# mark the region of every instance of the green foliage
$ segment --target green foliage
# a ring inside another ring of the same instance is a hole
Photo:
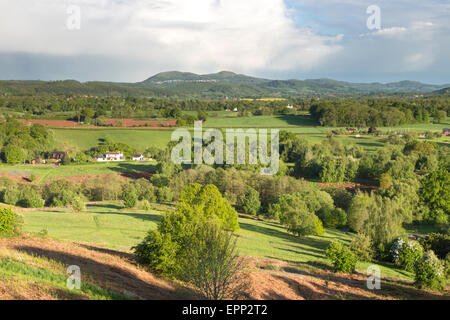
[[[352,201],[353,197],[352,193],[348,191],[344,188],[340,188],[330,187],[331,188],[326,188],[325,191],[330,194],[333,200],[335,206],[344,210],[348,210]]]
[[[432,212],[436,213],[430,217],[437,217],[441,216],[441,219],[433,218],[436,220],[430,222],[448,223],[448,216],[450,212],[450,173],[445,169],[443,168],[433,172],[424,177],[421,181],[421,186],[419,192],[420,199]],[[438,213],[442,211],[442,215]],[[441,221],[435,221],[440,219]]]
[[[73,211],[79,213],[77,212],[82,212],[86,211],[86,207],[83,198],[80,196],[74,196],[71,202],[72,207]]]
[[[376,195],[357,194],[353,200],[348,213],[348,222],[350,227],[353,231],[366,234],[371,240],[379,259],[386,259],[388,255],[388,247],[393,240],[403,234],[403,230],[402,225],[405,220],[401,206],[394,200]]]
[[[242,201],[242,205],[241,205],[244,212],[244,213],[252,215],[257,215],[259,212],[261,205],[261,203],[259,199],[259,194],[255,189],[251,188],[249,188],[245,195],[244,199]]]
[[[170,188],[168,187],[161,187],[157,189],[156,190],[156,198],[158,202],[169,202],[173,201],[173,194]]]
[[[228,201],[224,199],[216,187],[212,185],[202,186],[198,184],[189,184],[182,193],[175,211],[165,214],[161,222],[158,226],[158,230],[149,232],[143,242],[134,248],[139,262],[150,266],[155,270],[171,276],[175,276],[180,275],[180,271],[182,257],[186,257],[187,250],[195,230],[199,229],[205,223],[216,223],[219,227],[229,231],[235,231],[239,228],[237,212],[231,206]]]
[[[132,208],[136,206],[137,205],[138,197],[136,190],[133,186],[129,186],[128,188],[124,188],[121,198],[123,201],[125,208]]]
[[[444,265],[436,256],[433,251],[427,251],[424,255],[422,259],[417,262],[415,266],[415,285],[420,288],[424,288],[423,287],[431,289],[439,290],[443,291],[445,289],[446,281],[446,277],[445,272]]]
[[[192,235],[188,238],[186,248],[180,259],[180,278],[198,288],[205,298],[209,300],[221,300],[226,298],[231,299],[243,294],[242,289],[243,285],[240,281],[240,276],[243,267],[242,262],[237,253],[236,246],[236,239],[232,233],[223,231],[217,223],[211,222],[206,222],[197,226]]]
[[[3,149],[4,159],[6,163],[12,164],[16,164],[20,163],[24,161],[24,153],[21,147],[14,145],[8,145]]]
[[[20,195],[20,199],[17,203],[17,206],[18,205],[25,208],[41,208],[44,206],[45,202],[42,198],[39,192],[40,191],[35,188],[26,187],[21,190]]]
[[[14,236],[19,233],[21,228],[22,223],[22,219],[11,209],[9,208],[0,208],[0,236],[8,237],[13,236]]]
[[[147,265],[153,270],[167,276],[172,276],[180,272],[176,257],[179,250],[179,245],[174,241],[172,241],[171,235],[167,233],[161,234],[160,230],[154,230],[149,232],[143,241],[133,248],[137,260],[140,264]]]
[[[354,254],[348,248],[344,246],[339,242],[332,242],[326,250],[326,255],[328,259],[330,259],[334,267],[334,272],[352,273],[355,271],[356,265],[357,260]]]
[[[422,247],[418,242],[406,240],[399,238],[393,242],[391,249],[391,253],[392,257],[394,263],[402,268],[407,271],[413,272],[415,265],[424,255],[424,251]]]
[[[431,250],[441,259],[445,259],[445,258],[450,252],[450,235],[448,235],[437,233],[432,233],[419,240],[420,243],[426,251]]]
[[[350,244],[349,248],[360,261],[371,261],[373,258],[373,252],[371,238],[366,235],[362,233],[358,233],[352,240]]]
[[[327,208],[318,212],[318,217],[320,218],[326,228],[338,228],[346,226],[347,222],[347,214],[343,209],[339,208],[331,209]]]
[[[13,187],[5,190],[4,189],[2,202],[4,203],[15,206],[19,200],[20,198],[20,192],[18,188],[17,187]]]

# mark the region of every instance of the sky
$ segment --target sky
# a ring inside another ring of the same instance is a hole
[[[356,82],[390,82],[404,80],[413,80],[436,84],[450,84],[450,0],[185,0],[0,0],[0,80],[61,80],[135,82],[142,81],[156,73],[173,70],[206,74],[225,70],[270,79],[297,79],[328,78]]]

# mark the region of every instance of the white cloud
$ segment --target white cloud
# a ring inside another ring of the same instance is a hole
[[[199,72],[208,72],[223,69],[245,72],[251,72],[257,70],[273,71],[296,70],[310,70],[341,49],[339,43],[342,39],[342,35],[335,37],[321,36],[306,28],[299,28],[288,18],[283,0],[145,0],[75,0],[71,1],[43,0],[17,0],[0,2],[0,51],[63,55],[104,55],[145,61],[156,70],[180,69]],[[79,5],[81,9],[81,29],[71,31],[66,28],[67,8],[71,4]]]

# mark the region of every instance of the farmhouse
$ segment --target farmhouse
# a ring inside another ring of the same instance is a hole
[[[446,136],[450,136],[450,128],[444,128],[443,131],[443,135]]]
[[[355,129],[353,128],[346,128],[348,134],[354,134],[355,133]]]
[[[99,162],[118,161],[125,161],[125,158],[122,152],[121,151],[117,151],[115,152],[108,152],[104,155],[101,156],[96,159]]]
[[[142,161],[144,160],[144,156],[141,154],[139,155],[133,155],[132,160],[135,161]]]
[[[68,156],[67,152],[61,151],[54,151],[49,154],[48,159],[57,161],[61,161],[65,158],[64,157]]]

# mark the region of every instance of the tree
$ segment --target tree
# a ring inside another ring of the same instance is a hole
[[[17,164],[23,162],[24,158],[24,154],[23,150],[19,146],[13,145],[9,145],[5,147],[3,151],[4,155],[4,159],[6,163],[13,164]]]
[[[7,236],[5,237],[13,236],[19,233],[21,227],[22,221],[20,217],[13,210],[9,208],[0,208],[0,236]]]
[[[87,161],[87,157],[85,153],[83,152],[78,152],[75,156],[73,160],[77,163],[83,163]]]
[[[78,213],[86,210],[86,207],[83,200],[81,196],[75,196],[72,200],[71,204],[72,206],[73,211]]]
[[[251,188],[249,188],[245,195],[243,200],[242,203],[242,208],[244,212],[244,213],[252,215],[257,215],[259,212],[261,205],[260,199],[259,198],[259,194],[255,189]]]
[[[421,186],[419,190],[419,196],[421,201],[433,211],[442,210],[447,213],[447,217],[450,210],[450,174],[446,169],[442,168],[431,173],[424,177],[421,182]]]
[[[210,222],[206,222],[198,226],[193,234],[188,240],[188,244],[184,253],[181,259],[181,273],[180,278],[193,285],[199,289],[206,299],[211,300],[220,300],[226,298],[237,298],[243,294],[242,290],[245,285],[243,281],[242,272],[243,267],[242,262],[237,253],[236,244],[236,239],[232,233],[221,230],[220,226],[216,223]]]
[[[121,199],[123,200],[125,208],[132,208],[136,206],[138,200],[138,196],[135,188],[131,186],[132,187],[126,188],[125,188],[122,194]]]

